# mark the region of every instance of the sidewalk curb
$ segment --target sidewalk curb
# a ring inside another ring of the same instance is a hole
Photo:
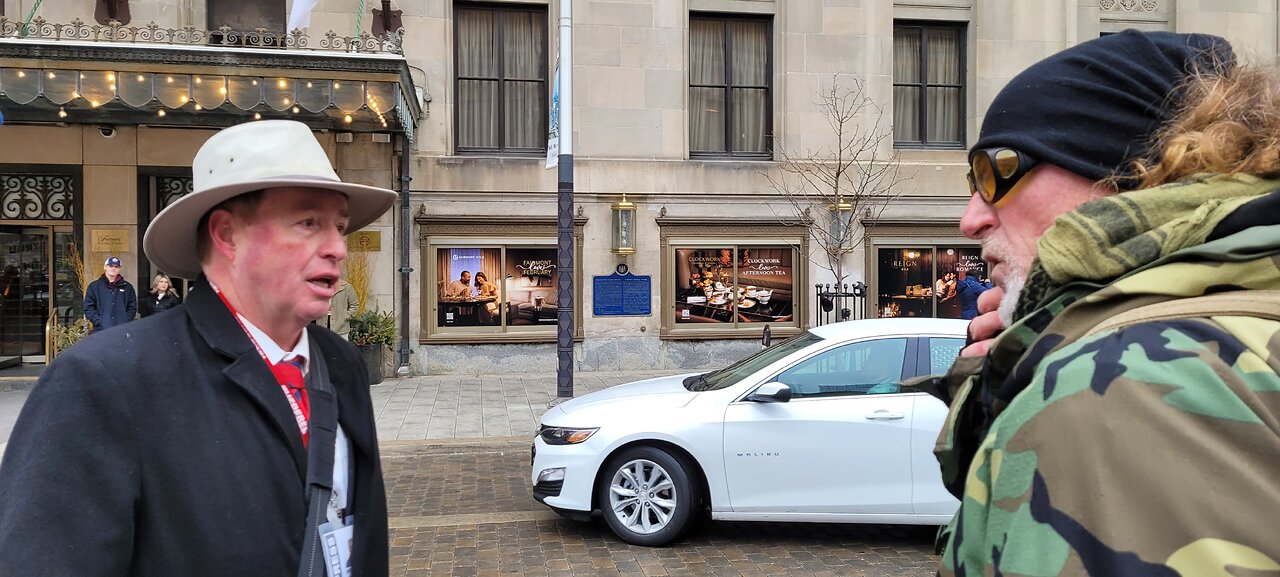
[[[532,443],[534,435],[503,436],[473,437],[440,438],[426,439],[391,440],[379,441],[379,448],[384,449],[397,449],[432,446],[475,445],[498,445],[516,443]]]

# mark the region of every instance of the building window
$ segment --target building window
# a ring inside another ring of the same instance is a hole
[[[699,15],[690,18],[689,104],[690,146],[691,156],[768,158],[771,146],[771,56],[770,23],[766,20],[732,17]]]
[[[709,217],[661,217],[657,219],[660,228],[662,271],[660,286],[662,337],[671,339],[760,338],[762,330],[767,324],[775,337],[797,334],[803,326],[811,291],[805,290],[808,276],[804,256],[808,249],[808,238],[801,232],[776,220],[758,219],[728,219]]]
[[[949,24],[928,23],[924,24],[897,24],[894,28],[894,144],[901,147],[960,148],[964,146],[964,55],[963,46],[964,30],[962,26]]]
[[[423,230],[422,255],[423,284],[422,297],[422,343],[528,342],[554,342],[557,334],[558,286],[556,247],[556,226],[554,218],[505,218],[501,232],[494,231],[492,220],[486,218],[431,216],[416,219]],[[583,220],[575,221],[575,253],[581,255]],[[582,335],[581,300],[575,306],[575,339]],[[581,282],[579,275],[575,280],[575,294],[581,299]]]
[[[982,259],[980,246],[915,245],[907,246],[879,247],[877,253],[876,317],[922,317],[965,318],[965,304],[974,304],[968,300],[974,298],[977,294],[960,289],[965,280],[973,280],[980,284],[988,283],[986,263]],[[962,272],[966,279],[959,278]]]
[[[555,327],[557,320],[556,247],[541,247],[456,245],[435,247],[437,260],[436,327],[443,329],[455,327],[491,327],[497,329],[524,327]]]
[[[794,324],[794,296],[796,288],[794,272],[795,250],[789,246],[750,245],[746,246],[727,245],[722,247],[681,247],[675,249],[675,325],[714,324],[740,326],[755,323]]]
[[[457,150],[461,152],[484,153],[539,154],[545,152],[547,128],[547,81],[548,71],[546,10],[542,8],[456,6],[455,16],[456,120]]]

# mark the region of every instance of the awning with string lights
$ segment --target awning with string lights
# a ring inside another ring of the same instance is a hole
[[[362,132],[404,133],[412,139],[414,121],[420,114],[407,64],[399,54],[293,49],[285,38],[264,47],[212,45],[180,45],[143,42],[96,41],[0,36],[0,108],[9,122],[39,122],[226,127],[249,119],[288,118],[305,122],[314,128]]]

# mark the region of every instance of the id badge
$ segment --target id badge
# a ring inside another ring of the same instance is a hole
[[[318,527],[321,537],[322,549],[326,571],[329,577],[351,577],[353,573],[351,555],[353,545],[354,525],[348,525],[340,526],[335,529],[333,523],[326,523]]]

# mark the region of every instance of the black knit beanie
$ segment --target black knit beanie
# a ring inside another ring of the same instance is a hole
[[[1134,184],[1128,164],[1147,155],[1149,143],[1156,131],[1176,109],[1178,88],[1190,72],[1218,70],[1234,64],[1234,54],[1227,40],[1212,35],[1162,32],[1141,32],[1133,29],[1081,43],[1041,60],[1013,78],[991,103],[984,119],[975,149],[1007,146],[1095,181],[1117,174],[1121,189],[1128,189]]]

